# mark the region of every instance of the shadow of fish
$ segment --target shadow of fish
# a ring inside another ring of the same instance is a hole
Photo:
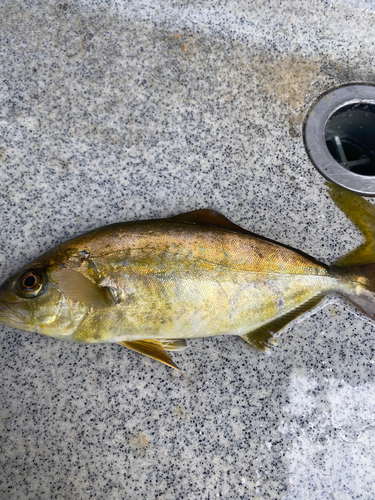
[[[166,219],[120,223],[100,228],[66,242],[39,257],[5,281],[0,288],[0,322],[10,326],[63,339],[89,343],[115,342],[177,368],[167,351],[184,349],[187,338],[221,335],[237,335],[256,348],[265,349],[275,341],[273,335],[299,316],[317,305],[327,293],[340,293],[375,320],[375,207],[359,196],[330,184],[329,191],[332,198],[365,235],[365,243],[329,267],[299,251],[258,236],[234,224],[218,212],[204,209]]]

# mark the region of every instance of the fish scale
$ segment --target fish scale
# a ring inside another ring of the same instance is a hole
[[[166,351],[183,349],[186,345],[185,339],[218,335],[238,335],[255,347],[263,349],[273,343],[273,335],[299,316],[314,307],[327,293],[341,293],[371,317],[375,319],[375,207],[361,197],[330,184],[330,194],[339,207],[355,222],[366,238],[364,244],[339,260],[335,265],[329,267],[304,253],[254,234],[234,224],[217,212],[205,209],[166,219],[120,223],[100,228],[66,242],[45,253],[12,276],[0,288],[0,323],[62,339],[88,343],[115,342],[177,368]]]

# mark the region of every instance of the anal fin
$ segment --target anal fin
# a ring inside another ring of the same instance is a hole
[[[269,347],[276,343],[277,339],[273,337],[273,334],[279,332],[299,316],[312,309],[321,301],[323,297],[322,295],[318,295],[307,301],[296,308],[281,316],[276,318],[244,335],[240,335],[241,338],[257,349],[265,351]]]
[[[163,345],[163,342],[174,342],[172,341],[163,341],[147,339],[142,340],[130,341],[122,341],[118,342],[119,344],[137,352],[143,354],[159,361],[175,369],[180,371],[180,370],[169,355],[165,351],[165,349],[172,350],[178,350],[176,349],[169,349]]]

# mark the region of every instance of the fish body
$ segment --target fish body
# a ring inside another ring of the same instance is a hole
[[[272,341],[272,334],[315,305],[328,293],[339,293],[347,297],[373,318],[375,309],[372,285],[372,262],[363,262],[363,254],[370,254],[371,237],[364,246],[365,250],[351,266],[327,266],[298,251],[255,235],[237,226],[214,211],[203,210],[167,219],[114,224],[90,232],[62,244],[33,261],[3,283],[0,288],[0,323],[62,339],[91,343],[117,342],[176,367],[165,351],[183,348],[187,338],[221,335],[238,335],[256,347],[265,349]],[[353,203],[360,198],[371,212],[373,205],[351,193],[336,190],[336,201],[349,213],[348,198]]]

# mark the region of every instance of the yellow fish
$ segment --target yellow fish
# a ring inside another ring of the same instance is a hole
[[[60,245],[36,259],[5,281],[0,288],[0,323],[62,339],[88,343],[115,342],[177,368],[166,351],[180,350],[185,347],[187,338],[221,335],[237,335],[253,346],[263,350],[274,342],[273,335],[301,314],[314,307],[327,293],[340,293],[375,320],[375,207],[361,197],[330,184],[330,194],[338,205],[359,228],[365,236],[365,243],[329,267],[301,252],[258,236],[239,227],[217,212],[210,210],[200,210],[167,219],[119,223],[97,229]]]

